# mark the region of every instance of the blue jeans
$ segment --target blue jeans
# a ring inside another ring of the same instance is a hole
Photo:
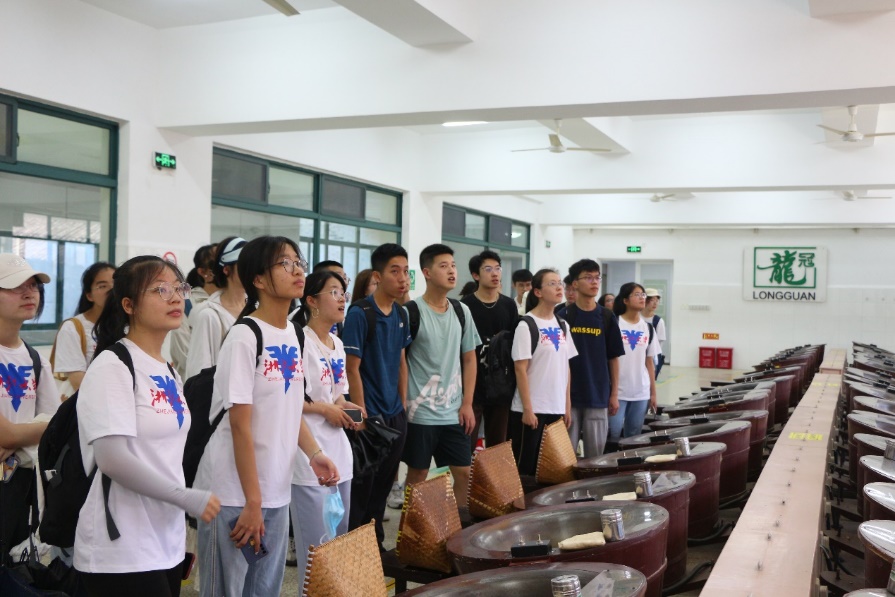
[[[202,579],[200,585],[200,596],[205,597],[266,597],[280,594],[284,575],[288,536],[289,507],[271,508],[262,508],[265,532],[262,540],[270,555],[249,565],[241,550],[236,548],[229,536],[231,531],[229,523],[241,514],[243,507],[222,506],[219,515],[210,523],[198,522],[198,552]]]
[[[305,486],[292,484],[291,488],[292,498],[290,508],[297,560],[298,584],[298,594],[301,595],[305,577],[308,552],[310,546],[322,544],[321,539],[325,532],[322,512],[326,496],[331,492],[331,488],[320,486]],[[348,530],[348,524],[351,488],[351,481],[347,480],[337,485],[345,510],[345,514],[341,522],[337,527],[337,535],[345,534]]]
[[[619,400],[619,407],[618,412],[614,415],[609,417],[609,442],[616,443],[622,437],[630,437],[641,434],[645,418],[649,404],[649,400],[630,401],[624,400]]]

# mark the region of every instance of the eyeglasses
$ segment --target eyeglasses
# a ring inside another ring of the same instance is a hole
[[[502,272],[502,267],[500,266],[485,266],[483,269],[485,273],[489,274],[494,273],[498,273],[498,274]]]
[[[541,285],[547,287],[552,288],[561,288],[564,284],[560,281],[552,281],[544,283]]]
[[[15,288],[9,289],[4,289],[15,294],[22,295],[29,292],[39,292],[43,285],[42,283],[33,281],[28,281]]]
[[[160,283],[157,287],[149,289],[148,292],[158,292],[159,295],[164,301],[169,302],[173,299],[175,292],[181,296],[181,298],[185,300],[190,298],[192,287],[186,282],[171,285],[170,283]]]
[[[322,296],[320,295],[330,294],[337,302],[343,299],[347,302],[350,302],[352,296],[350,292],[343,292],[335,288],[330,291],[318,293],[313,296]]]
[[[593,275],[588,275],[577,278],[579,280],[583,280],[589,283],[597,282],[601,280],[602,278],[601,274],[597,274]]]
[[[297,265],[303,272],[308,270],[308,262],[302,259],[295,260],[291,260],[285,257],[283,260],[272,265],[271,267],[275,267],[277,265],[281,265],[288,274],[293,274]]]
[[[646,296],[647,296],[645,292],[634,292],[636,293],[631,293],[630,297],[639,298],[646,298]]]

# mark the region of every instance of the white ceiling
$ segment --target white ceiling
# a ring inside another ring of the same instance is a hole
[[[165,32],[162,37],[185,61],[171,70],[173,91],[159,103],[177,108],[161,115],[162,126],[182,134],[219,138],[234,135],[293,134],[324,151],[326,134],[401,128],[417,135],[430,166],[423,193],[471,197],[522,196],[539,204],[565,200],[576,209],[554,211],[546,221],[572,225],[604,214],[619,199],[659,215],[645,225],[695,222],[710,203],[719,215],[747,204],[772,211],[743,221],[772,226],[774,207],[785,201],[797,203],[803,212],[831,211],[817,222],[835,223],[850,208],[864,224],[873,224],[875,210],[886,210],[880,220],[895,223],[895,199],[846,201],[836,190],[890,196],[895,188],[895,136],[847,143],[816,125],[846,129],[849,103],[860,104],[856,125],[864,133],[895,131],[895,86],[889,23],[895,0],[763,0],[748,8],[734,0],[684,0],[678,11],[652,3],[679,21],[674,24],[661,15],[639,16],[631,5],[594,1],[503,21],[495,13],[508,5],[454,0],[288,0],[303,15],[287,19],[261,0],[82,0],[100,8]],[[550,132],[557,132],[568,147],[610,147],[610,154],[532,152],[513,155],[510,150],[546,146]],[[583,25],[596,15],[638,25],[638,35],[609,38],[613,31]],[[206,72],[193,54],[220,55],[220,72]],[[650,195],[693,192],[693,199],[654,204]],[[239,26],[238,20],[264,16],[282,26]],[[262,66],[231,79],[230,64],[244,62]],[[487,120],[487,124],[458,128],[441,127],[447,120]],[[688,29],[662,41],[654,35],[665,24]],[[682,11],[705,11],[702,21],[695,21]],[[227,96],[238,109],[222,108],[218,98]],[[213,24],[233,20],[225,35]],[[716,64],[696,61],[717,52]],[[208,25],[188,32],[175,29],[190,25]],[[533,10],[545,3],[528,0]]]

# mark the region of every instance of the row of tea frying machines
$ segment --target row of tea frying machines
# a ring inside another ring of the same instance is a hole
[[[821,545],[825,566],[820,576],[830,595],[848,595],[852,597],[880,597],[895,594],[895,579],[892,575],[895,556],[895,353],[873,345],[854,343],[852,361],[843,373],[826,485],[828,507]]]
[[[534,597],[552,595],[551,578],[575,574],[583,588],[596,578],[609,579],[609,591],[604,582],[601,594],[622,597],[667,595],[697,589],[706,581],[699,578],[712,561],[688,568],[688,546],[724,541],[734,524],[720,515],[722,511],[743,506],[749,494],[749,483],[759,477],[767,452],[823,362],[824,345],[795,347],[778,353],[732,381],[715,382],[671,406],[660,407],[658,416],[648,419],[649,432],[621,440],[618,452],[578,461],[575,467],[575,481],[540,488],[525,494],[523,510],[474,523],[453,535],[446,544],[458,575],[411,590],[407,595],[521,595]],[[622,538],[607,536],[605,544],[574,551],[560,550],[557,543],[572,536],[606,530],[606,511],[621,510]],[[534,540],[548,545],[543,554],[526,557],[513,556],[513,546]],[[603,497],[635,492],[636,499],[605,501]],[[644,471],[652,485],[644,492]],[[895,439],[895,416],[890,427]]]

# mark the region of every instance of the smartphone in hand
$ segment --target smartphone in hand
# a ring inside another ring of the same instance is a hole
[[[269,555],[269,553],[263,542],[260,542],[260,548],[257,554],[255,551],[255,543],[256,539],[253,536],[241,549],[241,550],[248,563],[251,564]],[[238,520],[238,517],[229,522],[230,529],[233,530]]]
[[[347,408],[343,411],[356,423],[361,423],[363,420],[362,416],[362,412],[360,409],[352,408]]]

